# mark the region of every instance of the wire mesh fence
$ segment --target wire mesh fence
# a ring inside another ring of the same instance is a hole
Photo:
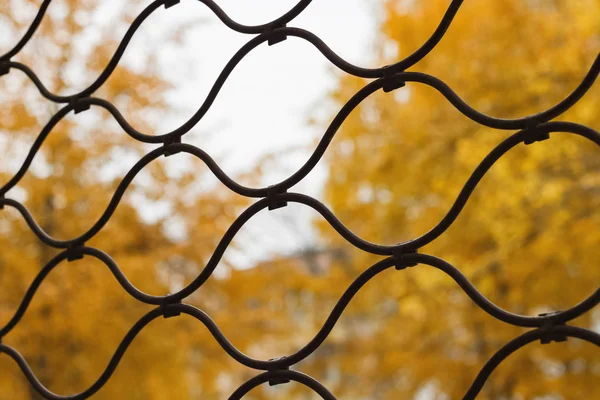
[[[450,227],[487,171],[506,153],[519,144],[529,145],[549,139],[552,132],[564,132],[580,136],[600,145],[600,133],[581,124],[553,120],[571,108],[591,87],[600,72],[600,55],[579,85],[559,103],[540,113],[517,119],[494,118],[478,111],[467,104],[445,83],[432,75],[406,71],[426,56],[443,37],[462,4],[462,0],[453,0],[435,31],[413,54],[393,64],[371,69],[353,65],[336,54],[319,37],[308,31],[288,26],[313,0],[302,0],[282,16],[266,24],[251,26],[236,23],[212,0],[201,0],[229,29],[253,36],[229,61],[218,77],[204,102],[190,119],[171,132],[160,134],[143,133],[135,129],[112,103],[93,96],[115,69],[135,32],[150,15],[162,7],[169,8],[177,5],[180,0],[158,0],[149,5],[132,23],[107,66],[93,83],[81,92],[65,96],[54,94],[44,86],[34,71],[24,64],[10,60],[31,40],[52,0],[44,0],[35,18],[21,40],[9,51],[0,57],[0,76],[18,70],[27,75],[45,98],[63,105],[46,124],[36,139],[19,171],[0,188],[0,208],[11,207],[17,210],[42,243],[62,251],[47,263],[32,282],[15,314],[0,330],[0,351],[13,359],[36,391],[46,399],[83,399],[91,397],[107,383],[129,346],[144,327],[158,317],[171,318],[184,314],[194,317],[204,324],[221,347],[237,362],[261,372],[235,390],[229,399],[240,399],[253,388],[264,383],[275,385],[296,381],[310,388],[324,399],[335,399],[334,395],[317,380],[292,368],[312,354],[325,342],[347,305],[368,281],[383,271],[392,268],[399,270],[426,265],[439,269],[451,277],[472,301],[491,316],[508,324],[531,329],[502,346],[483,366],[465,395],[465,399],[474,399],[496,367],[512,353],[532,342],[564,342],[571,336],[600,346],[600,335],[591,330],[569,325],[570,321],[592,310],[600,301],[600,288],[570,309],[532,316],[518,315],[502,309],[483,296],[458,268],[439,258],[421,253],[419,249],[435,240]],[[371,243],[355,235],[323,204],[310,196],[289,191],[311,172],[320,161],[339,128],[351,112],[364,100],[379,89],[388,92],[400,89],[408,83],[419,83],[437,90],[460,112],[477,123],[491,128],[517,131],[501,142],[485,157],[469,177],[449,211],[435,227],[420,237],[390,246]],[[253,359],[236,349],[207,314],[196,307],[183,303],[186,298],[201,288],[211,275],[238,231],[258,212],[285,207],[290,202],[301,203],[314,209],[349,243],[366,252],[386,257],[364,271],[345,291],[314,338],[295,353],[270,360]],[[233,70],[253,49],[266,42],[270,47],[289,38],[300,38],[312,44],[335,66],[347,73],[370,81],[343,105],[322,136],[318,145],[306,163],[286,179],[268,187],[247,187],[230,178],[206,152],[183,141],[184,137],[205,115]],[[229,228],[200,274],[180,291],[163,296],[150,295],[136,288],[127,278],[113,259],[103,251],[86,245],[108,222],[133,179],[150,162],[162,156],[170,156],[177,153],[188,153],[202,160],[223,185],[239,195],[259,199],[242,212]],[[125,291],[138,301],[157,306],[136,322],[123,339],[102,374],[90,387],[78,394],[62,395],[51,392],[39,380],[18,350],[1,342],[21,320],[40,285],[56,266],[85,257],[94,257],[105,264]],[[84,234],[68,240],[59,240],[46,233],[23,204],[7,196],[10,190],[18,184],[54,127],[71,112],[77,114],[92,107],[100,107],[108,111],[127,134],[138,141],[159,145],[140,159],[121,181],[105,211]]]

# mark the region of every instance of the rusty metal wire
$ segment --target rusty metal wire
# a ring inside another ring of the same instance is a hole
[[[463,399],[474,399],[496,367],[511,354],[531,342],[539,340],[543,343],[566,341],[568,337],[578,338],[600,346],[600,335],[593,331],[566,324],[590,310],[600,303],[600,288],[580,303],[567,310],[533,316],[518,315],[502,309],[483,296],[456,267],[437,257],[418,253],[419,249],[437,238],[447,230],[460,213],[483,176],[502,156],[520,143],[529,144],[548,139],[552,132],[563,132],[584,137],[600,146],[600,133],[577,123],[551,121],[572,107],[591,87],[600,72],[600,54],[577,87],[558,104],[542,112],[516,119],[499,119],[484,114],[470,107],[448,85],[430,74],[405,71],[427,55],[442,38],[462,4],[462,0],[453,0],[432,36],[414,53],[392,65],[371,69],[359,67],[344,60],[315,35],[305,30],[288,26],[313,0],[302,0],[281,17],[263,25],[247,26],[234,22],[213,0],[200,0],[229,28],[240,33],[254,35],[231,59],[218,77],[204,102],[190,119],[171,132],[160,134],[142,133],[132,127],[112,103],[92,96],[111,75],[136,31],[146,18],[163,6],[169,8],[178,4],[180,0],[158,0],[147,6],[132,23],[107,66],[93,83],[81,92],[66,96],[52,94],[29,67],[11,59],[27,44],[40,24],[52,0],[44,0],[37,15],[21,40],[9,51],[0,57],[0,76],[17,69],[27,75],[44,97],[54,102],[65,104],[48,122],[37,137],[20,169],[0,190],[0,208],[13,207],[20,213],[39,240],[51,247],[64,250],[45,265],[31,284],[15,314],[6,325],[0,328],[0,352],[14,359],[34,389],[47,399],[70,400],[89,398],[107,383],[128,347],[143,328],[154,319],[161,317],[168,318],[188,313],[204,324],[225,352],[241,364],[253,369],[265,371],[244,383],[229,398],[240,399],[253,388],[267,381],[272,385],[295,381],[307,386],[324,399],[335,399],[334,395],[315,379],[290,369],[313,353],[327,338],[346,307],[359,290],[371,279],[392,267],[399,270],[427,264],[448,274],[476,304],[491,316],[508,324],[532,329],[511,341],[497,351],[482,368]],[[382,245],[368,242],[354,234],[324,205],[310,196],[288,192],[318,164],[344,120],[363,100],[380,89],[387,92],[401,88],[410,82],[419,83],[435,88],[460,112],[480,125],[503,130],[518,130],[495,147],[481,162],[464,185],[455,202],[442,220],[428,232],[417,238],[394,245]],[[246,222],[263,209],[271,210],[285,206],[291,202],[300,203],[314,209],[348,242],[366,252],[387,257],[367,269],[347,288],[321,328],[310,342],[293,354],[270,360],[253,359],[236,349],[205,312],[181,302],[199,289],[210,277],[231,241]],[[265,42],[274,45],[294,36],[311,43],[334,65],[349,74],[371,80],[343,106],[327,128],[314,152],[304,165],[286,179],[269,187],[256,188],[243,186],[230,178],[206,152],[190,144],[182,143],[182,137],[198,123],[210,107],[233,69],[254,49]],[[142,292],[130,282],[110,256],[102,251],[85,245],[108,222],[132,180],[147,164],[161,156],[167,156],[181,152],[192,154],[203,161],[220,181],[232,191],[243,196],[260,199],[246,209],[230,226],[202,271],[191,283],[178,292],[162,296],[155,296]],[[93,256],[105,264],[125,291],[141,302],[158,306],[137,321],[124,337],[104,371],[90,387],[78,394],[62,395],[52,393],[39,381],[19,352],[1,341],[21,320],[37,290],[51,271],[62,262]],[[24,205],[5,196],[21,179],[54,126],[72,111],[79,114],[92,106],[101,107],[109,112],[128,135],[141,142],[163,144],[141,158],[121,181],[105,211],[87,232],[75,238],[61,240],[51,237],[39,226]]]

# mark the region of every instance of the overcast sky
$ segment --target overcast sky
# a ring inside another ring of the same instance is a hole
[[[309,118],[323,115],[329,116],[338,110],[327,109],[325,100],[329,91],[334,88],[341,73],[309,43],[299,38],[292,37],[274,46],[262,44],[241,61],[230,76],[207,114],[183,140],[199,147],[212,156],[230,176],[252,170],[264,156],[275,155],[274,167],[265,172],[263,186],[281,181],[299,168],[309,157],[326,126],[310,125]],[[221,71],[237,50],[254,37],[230,30],[203,4],[196,0],[182,0],[180,4],[168,9],[159,8],[147,18],[133,37],[119,64],[144,71],[149,64],[174,85],[164,96],[170,106],[153,131],[163,133],[179,126],[199,108]],[[289,26],[300,27],[315,33],[334,51],[348,61],[363,66],[373,66],[373,43],[378,23],[378,12],[383,0],[315,0]],[[243,250],[235,262],[241,267],[249,267],[258,259],[289,252],[315,243],[317,239],[312,229],[311,219],[319,215],[307,206],[291,204],[286,208],[272,212],[261,212],[245,225],[235,241]],[[250,25],[263,24],[281,16],[300,0],[216,0],[217,4],[235,21]],[[98,8],[93,21],[85,21],[93,27],[75,44],[82,53],[90,52],[90,42],[103,40],[129,6],[132,17],[136,16],[152,1],[148,0],[133,5],[125,0],[107,0],[98,3]],[[319,197],[326,174],[326,167],[321,163],[305,180],[291,190]],[[90,84],[84,65],[79,62],[69,66],[66,76],[75,78],[73,92]],[[60,0],[49,6],[47,18],[64,18],[68,10]],[[123,167],[108,166],[109,174],[121,177],[137,160],[122,159]],[[149,218],[169,213],[159,207],[140,207],[141,213]],[[167,160],[171,168],[186,167],[190,157],[171,157]],[[166,45],[164,38],[177,31],[181,32],[181,46]],[[0,44],[6,46],[18,39],[17,32],[3,35],[0,29]],[[33,5],[18,15],[25,23],[29,23],[37,11]],[[95,111],[77,117],[93,126]],[[38,68],[37,72],[45,83],[52,81],[48,71]],[[125,24],[113,33],[119,41],[129,26]],[[31,169],[44,164],[38,155]],[[39,97],[37,90],[31,85],[29,94]],[[27,47],[36,50],[36,36]],[[14,74],[11,78],[25,78],[20,74]],[[15,160],[17,169],[21,161]]]
[[[322,134],[324,127],[309,125],[309,118],[322,111],[323,100],[336,83],[339,72],[311,44],[298,38],[292,37],[272,47],[263,44],[253,51],[237,66],[204,119],[198,124],[190,140],[213,156],[229,174],[252,169],[260,158],[268,154],[279,155],[274,169],[265,176],[264,184],[271,184],[283,179],[303,164],[314,147],[315,140]],[[178,126],[199,107],[219,74],[232,55],[252,37],[234,32],[224,26],[208,8],[198,2],[185,0],[177,6],[153,15],[131,47],[155,46],[161,39],[161,29],[148,29],[159,25],[168,31],[192,21],[192,26],[184,30],[183,48],[166,49],[160,58],[162,68],[175,79],[175,88],[166,96],[170,103],[184,110],[182,115],[166,120],[161,132]],[[301,15],[289,25],[304,28],[318,35],[338,54],[349,61],[362,65],[373,65],[372,45],[377,25],[377,2],[365,0],[315,0]],[[304,206],[292,204],[285,209],[272,213],[262,212],[250,221],[238,240],[245,252],[238,262],[244,264],[253,263],[247,256],[262,258],[277,253],[286,253],[307,245],[314,239],[310,220],[318,214]],[[236,21],[246,24],[261,24],[278,17],[294,6],[298,0],[221,0],[217,3]],[[325,169],[321,166],[293,190],[318,196],[325,176]],[[134,64],[136,52],[128,50],[125,61]]]

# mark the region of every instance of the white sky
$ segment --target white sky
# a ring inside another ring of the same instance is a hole
[[[249,54],[234,70],[209,111],[190,136],[184,138],[211,154],[228,174],[250,170],[262,156],[274,153],[279,154],[275,169],[264,178],[265,185],[279,182],[302,165],[314,148],[315,141],[325,128],[308,125],[309,118],[317,114],[328,91],[335,87],[337,69],[309,43],[291,36],[286,41],[270,47],[265,43]],[[199,107],[222,69],[236,51],[254,36],[232,32],[203,4],[185,0],[174,8],[155,12],[142,27],[129,48],[159,46],[162,31],[150,27],[163,26],[168,32],[193,20],[193,26],[185,29],[182,48],[165,49],[160,58],[163,69],[175,78],[175,88],[166,96],[170,103],[186,111],[182,114],[165,121],[159,133],[177,127]],[[302,14],[289,25],[307,29],[321,37],[334,51],[347,60],[360,65],[372,65],[372,45],[377,23],[377,2],[366,0],[314,0]],[[254,260],[276,253],[285,253],[309,244],[314,240],[310,220],[317,214],[305,206],[291,204],[284,209],[269,213],[261,212],[251,220],[235,240],[242,245],[243,253],[236,261],[241,267],[251,265]],[[246,24],[261,24],[280,16],[296,4],[298,0],[221,0],[217,3],[236,21]],[[292,190],[318,197],[325,177],[325,170],[322,165]],[[124,61],[135,64],[135,51],[128,50]]]
[[[263,186],[281,181],[299,168],[309,157],[326,126],[309,125],[309,118],[321,115],[331,116],[336,110],[326,110],[326,95],[336,84],[340,72],[309,43],[299,38],[291,37],[271,47],[263,43],[241,61],[230,76],[207,114],[183,140],[201,148],[213,157],[229,175],[252,170],[261,158],[271,154],[277,155],[275,167],[264,176]],[[239,48],[255,36],[230,31],[204,4],[196,0],[182,0],[180,4],[168,9],[159,8],[139,27],[119,64],[145,69],[150,56],[156,56],[158,64],[151,64],[175,86],[164,96],[171,106],[167,112],[168,117],[160,121],[154,132],[163,133],[179,126],[199,108],[222,69]],[[342,58],[361,66],[373,66],[372,44],[377,30],[378,8],[384,0],[314,0],[301,15],[288,25],[309,30],[318,36]],[[258,259],[279,253],[287,253],[316,242],[311,220],[318,214],[305,206],[291,204],[280,210],[260,213],[247,223],[235,240],[243,251],[232,260],[241,267],[249,267]],[[215,0],[220,7],[237,22],[254,25],[269,22],[291,9],[299,0]],[[105,0],[99,3],[97,18],[90,22],[95,28],[79,44],[83,53],[88,50],[90,41],[101,40],[116,16],[124,12],[125,0]],[[322,162],[305,180],[291,190],[318,197],[327,172]],[[61,19],[68,10],[61,1],[54,1],[47,13]],[[182,46],[165,45],[164,37],[178,30],[182,33]],[[168,159],[170,168],[185,167],[191,158],[174,156]],[[142,214],[150,217],[168,213],[167,209],[142,207]],[[84,66],[78,64],[70,67],[68,76],[86,77]],[[33,7],[23,11],[22,19],[28,23],[37,10]],[[76,78],[75,87],[69,93],[87,86],[90,82],[85,78],[85,83]],[[146,0],[136,7],[132,15],[137,16],[151,1]],[[1,34],[0,43],[13,42],[19,38]],[[128,29],[126,24],[114,33],[120,40]],[[45,83],[51,80],[43,70],[36,70]],[[91,118],[88,123],[93,124],[94,111],[78,118]],[[127,171],[136,160],[123,160]],[[122,175],[121,168],[112,168],[114,174]],[[37,89],[31,87],[33,95],[38,96]],[[32,168],[41,162],[38,156]]]

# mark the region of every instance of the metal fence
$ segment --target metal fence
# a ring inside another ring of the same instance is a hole
[[[483,366],[465,395],[465,399],[474,399],[494,369],[511,354],[529,343],[539,340],[543,343],[566,341],[568,337],[575,337],[600,346],[600,334],[587,329],[566,324],[589,311],[600,302],[600,288],[580,303],[567,310],[531,316],[517,315],[498,307],[482,295],[457,268],[439,258],[417,251],[443,234],[458,216],[478,183],[495,162],[511,149],[522,142],[527,145],[549,139],[550,133],[559,131],[582,136],[600,146],[600,133],[577,123],[551,121],[573,106],[593,84],[600,71],[600,54],[578,87],[558,104],[542,112],[519,119],[499,119],[484,114],[467,105],[448,85],[431,75],[406,71],[429,53],[442,38],[462,4],[462,0],[452,1],[437,28],[428,40],[412,54],[394,64],[372,69],[364,68],[349,63],[332,51],[319,37],[308,31],[288,26],[313,0],[301,0],[287,13],[267,24],[248,26],[234,22],[213,0],[201,0],[229,29],[253,36],[230,60],[218,77],[203,104],[191,118],[173,131],[160,135],[150,135],[134,129],[112,103],[92,96],[104,83],[115,69],[133,35],[147,17],[163,6],[167,9],[178,4],[180,0],[157,0],[147,7],[132,23],[109,63],[94,83],[81,92],[68,96],[62,96],[51,93],[32,70],[24,64],[11,60],[32,37],[52,0],[45,0],[30,27],[13,49],[0,57],[0,76],[17,69],[27,75],[45,98],[64,105],[48,122],[37,137],[20,169],[0,190],[0,208],[13,207],[19,212],[39,239],[48,246],[64,250],[45,265],[31,284],[13,317],[0,331],[0,351],[13,359],[36,390],[47,399],[87,399],[107,383],[128,347],[143,328],[154,319],[175,317],[183,313],[195,317],[205,325],[223,349],[233,358],[245,366],[262,372],[240,386],[229,398],[240,399],[253,388],[266,382],[273,386],[293,380],[309,387],[324,399],[335,399],[334,395],[315,379],[291,368],[314,352],[325,341],[353,296],[371,279],[381,272],[390,268],[400,270],[425,264],[441,270],[450,276],[475,303],[491,316],[511,325],[530,328],[527,332],[515,338],[499,349]],[[360,238],[343,225],[324,205],[312,197],[289,191],[317,165],[344,120],[368,96],[381,89],[388,92],[401,88],[410,81],[430,86],[441,93],[457,110],[477,123],[492,128],[517,131],[499,144],[488,154],[473,172],[445,217],[432,230],[417,238],[391,246],[371,243]],[[233,346],[207,314],[197,308],[182,302],[206,282],[236,234],[245,223],[261,210],[285,207],[290,202],[302,203],[316,210],[348,242],[366,252],[387,257],[366,270],[347,288],[322,327],[310,342],[293,354],[270,360],[259,360],[248,357]],[[371,80],[341,108],[323,135],[316,149],[306,163],[288,178],[272,186],[257,188],[243,186],[226,175],[209,155],[199,148],[182,142],[182,138],[202,119],[235,66],[251,51],[266,41],[270,47],[290,36],[301,38],[311,43],[334,65],[349,74]],[[191,283],[179,291],[165,296],[153,296],[140,291],[130,283],[110,256],[98,249],[86,246],[86,242],[99,232],[111,217],[131,181],[147,164],[161,156],[169,156],[181,152],[192,154],[202,160],[225,186],[243,196],[260,199],[247,208],[231,225],[203,270]],[[20,321],[35,293],[50,271],[65,261],[77,260],[84,257],[93,257],[103,262],[126,291],[138,301],[158,306],[140,319],[124,337],[101,376],[88,388],[79,394],[59,395],[51,392],[39,381],[19,352],[1,341]],[[80,236],[69,240],[57,240],[43,231],[23,204],[6,196],[27,171],[34,157],[55,125],[71,112],[77,113],[87,110],[92,106],[101,107],[111,113],[122,129],[136,140],[160,145],[141,158],[122,180],[103,214],[89,230]]]

